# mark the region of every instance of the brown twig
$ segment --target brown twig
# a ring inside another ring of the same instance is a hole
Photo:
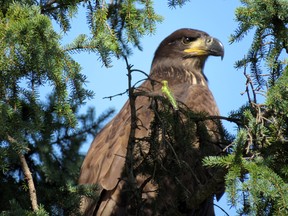
[[[142,70],[134,69],[130,69],[134,66],[133,65],[129,65],[126,58],[124,58],[126,62],[126,66],[129,71],[127,75],[129,80],[130,79],[130,88],[132,88],[135,90],[138,83],[148,80],[150,80],[152,87],[154,83],[159,83],[158,81],[151,79],[149,75],[143,71]],[[138,81],[132,86],[131,81],[132,81],[132,77],[131,76],[133,72],[138,72],[145,75],[147,77]],[[136,97],[139,96],[146,96],[151,97],[156,96],[155,94],[144,91],[137,89],[137,92],[134,92],[133,90],[133,95],[134,93]],[[120,93],[110,96],[103,97],[103,99],[107,99],[112,100],[112,98],[119,96],[123,96],[123,95],[128,93],[129,96],[129,89],[126,89],[124,92]],[[130,78],[129,77],[130,75]]]
[[[24,175],[25,175],[25,179],[27,180],[29,191],[30,199],[33,211],[38,211],[39,207],[38,209],[37,197],[36,190],[33,179],[32,174],[30,171],[30,170],[25,157],[22,153],[19,153],[19,156],[20,160]]]
[[[245,65],[244,71],[244,75],[246,78],[246,88],[244,92],[240,94],[242,94],[242,95],[246,92],[248,97],[249,103],[250,105],[252,102],[257,103],[256,99],[256,95],[252,80],[251,79],[250,75],[248,75],[246,71],[246,67]],[[251,89],[253,94],[253,101],[250,95],[249,87],[249,85]]]
[[[20,151],[18,153],[20,160],[21,166],[26,180],[27,180],[29,192],[32,209],[35,212],[39,210],[37,199],[36,189],[34,183],[33,179],[32,174],[28,165],[25,157],[23,153]],[[8,135],[8,139],[11,143],[16,144],[17,142],[14,138]]]
[[[214,203],[213,205],[217,207],[224,213],[228,216],[230,215],[223,209],[223,208],[218,205]]]

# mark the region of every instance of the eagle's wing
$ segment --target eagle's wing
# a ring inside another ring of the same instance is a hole
[[[92,143],[88,152],[82,165],[80,178],[79,181],[80,184],[94,184],[98,183],[105,189],[110,190],[114,188],[117,183],[118,179],[120,178],[122,169],[125,161],[126,154],[126,150],[130,129],[130,123],[129,119],[130,115],[129,103],[127,101],[124,106],[115,118],[111,121],[101,130]]]
[[[81,171],[79,180],[79,184],[98,184],[104,192],[106,196],[110,197],[98,208],[104,208],[111,197],[111,193],[116,200],[119,193],[115,189],[118,185],[125,162],[128,142],[131,126],[130,109],[129,100],[128,100],[118,114],[101,130],[92,143],[89,149],[81,168]],[[148,136],[150,124],[153,117],[150,107],[151,101],[147,96],[139,96],[136,100],[137,117],[139,124],[139,130],[136,130],[135,137],[143,137]],[[81,205],[81,209],[84,209],[85,215],[89,215],[91,211],[94,211],[95,205],[90,199],[84,198]],[[147,90],[148,92],[151,87],[150,81],[146,81],[138,88]],[[158,85],[153,87],[153,94],[160,94],[160,85]],[[110,201],[115,205],[115,201],[111,200]],[[111,191],[108,196],[107,191]]]

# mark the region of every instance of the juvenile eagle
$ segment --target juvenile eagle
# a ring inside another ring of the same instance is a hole
[[[195,113],[200,112],[212,116],[218,116],[219,112],[213,96],[208,87],[206,78],[203,72],[204,66],[208,56],[224,56],[224,48],[221,42],[202,31],[187,28],[175,31],[161,42],[155,53],[151,68],[150,79],[145,81],[139,88],[155,95],[161,95],[161,81],[166,80],[175,98],[179,103],[184,104]],[[129,202],[130,197],[126,197],[125,176],[122,172],[124,168],[131,125],[129,100],[121,110],[100,132],[93,141],[82,165],[79,184],[96,184],[100,186],[99,198],[98,202],[83,196],[81,203],[81,209],[84,215],[129,215],[129,208],[132,208]],[[176,208],[177,214],[188,215],[214,215],[213,202],[213,196],[220,191],[212,189],[210,193],[197,191],[197,187],[204,187],[213,176],[213,170],[208,170],[201,165],[203,155],[216,155],[222,150],[214,144],[221,141],[219,125],[210,120],[204,123],[211,138],[211,143],[202,143],[201,138],[195,140],[193,146],[195,153],[186,162],[191,168],[191,173],[185,173],[175,179],[163,178],[164,184],[159,192],[157,184],[153,180],[153,176],[146,173],[135,177],[135,184],[138,188],[143,187],[140,195],[142,199],[141,212],[145,215],[162,215],[173,214],[171,208]],[[155,115],[151,109],[151,100],[146,96],[138,96],[135,102],[138,122],[141,126],[136,129],[135,138],[148,137],[151,132],[150,127]],[[176,185],[183,187],[183,198],[174,200]],[[205,154],[201,152],[204,145],[215,145],[206,149]],[[197,203],[192,196],[202,197],[201,203]],[[157,198],[157,207],[150,203]],[[155,80],[154,85],[151,85],[151,80]],[[162,193],[162,197],[157,197]]]

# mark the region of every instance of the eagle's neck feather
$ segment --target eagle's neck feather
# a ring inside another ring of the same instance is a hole
[[[155,79],[159,81],[166,80],[171,84],[174,83],[188,83],[192,85],[202,85],[206,86],[207,82],[206,78],[203,73],[203,65],[199,63],[196,59],[192,59],[179,61],[168,59],[165,61],[163,58],[162,61],[157,62],[153,62],[153,64],[151,70],[151,75],[152,79]]]

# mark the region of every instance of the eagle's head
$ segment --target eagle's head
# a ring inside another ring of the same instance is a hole
[[[160,44],[157,49],[152,63],[152,72],[159,67],[163,70],[165,66],[172,67],[181,67],[187,69],[195,68],[197,71],[197,68],[202,71],[206,60],[208,56],[221,56],[222,59],[224,55],[224,47],[222,43],[217,39],[213,37],[202,31],[193,29],[184,28],[177,30],[164,39]]]

